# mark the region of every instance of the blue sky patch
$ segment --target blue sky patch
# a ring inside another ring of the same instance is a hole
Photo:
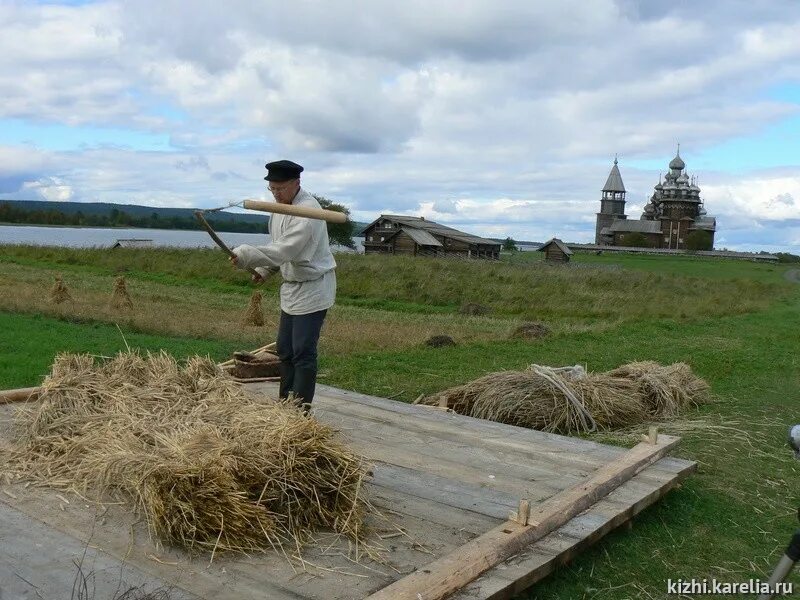
[[[41,149],[55,151],[73,151],[105,146],[111,146],[150,151],[170,151],[169,134],[157,134],[130,129],[89,126],[71,126],[63,124],[34,124],[18,119],[0,119],[0,144],[17,144],[34,146]]]

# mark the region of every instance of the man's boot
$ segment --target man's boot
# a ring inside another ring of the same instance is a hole
[[[292,364],[288,362],[280,361],[279,366],[280,381],[279,388],[279,399],[284,400],[288,398],[290,393],[293,391],[295,378],[295,370]]]
[[[293,389],[298,407],[302,408],[307,414],[314,399],[317,372],[316,369],[302,368],[296,368],[294,375],[294,385]]]

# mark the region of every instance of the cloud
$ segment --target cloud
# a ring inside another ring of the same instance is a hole
[[[33,181],[27,181],[22,184],[20,191],[21,195],[43,200],[52,201],[68,201],[72,198],[74,193],[72,187],[58,178],[49,177]]]
[[[185,160],[182,159],[175,162],[175,167],[183,171],[189,171],[198,169],[206,171],[210,169],[208,161],[204,156],[197,155]]]
[[[636,217],[679,140],[691,171],[696,154],[713,166],[714,148],[729,141],[746,138],[797,115],[800,102],[769,94],[775,86],[800,87],[800,7],[794,2],[753,3],[740,0],[659,3],[628,0],[567,0],[563,2],[464,0],[330,3],[233,0],[223,3],[199,0],[189,9],[179,0],[113,0],[79,5],[8,3],[0,5],[0,71],[1,117],[41,123],[155,133],[169,141],[168,149],[105,147],[86,142],[69,151],[44,152],[23,141],[0,137],[0,197],[28,196],[183,206],[215,206],[235,199],[264,196],[263,164],[271,158],[291,158],[305,165],[304,187],[352,207],[355,218],[369,221],[379,212],[418,214],[476,232],[523,239],[592,240],[600,190],[616,152],[629,193],[629,214]],[[731,172],[700,170],[706,205],[729,244],[794,239],[800,167],[789,165],[781,172],[770,169]],[[658,159],[658,167],[640,166]]]

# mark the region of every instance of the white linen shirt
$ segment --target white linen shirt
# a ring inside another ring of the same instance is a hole
[[[280,292],[281,310],[292,315],[302,315],[330,308],[335,303],[336,283],[335,270],[336,264],[330,248],[326,224],[323,220],[273,213],[270,218],[269,227],[271,242],[265,246],[240,245],[232,250],[237,257],[237,266],[242,269],[254,268],[264,276],[266,270],[280,268],[283,281]],[[301,188],[291,204],[296,206],[321,207],[314,197]]]

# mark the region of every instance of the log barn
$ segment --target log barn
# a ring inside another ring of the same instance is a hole
[[[565,263],[568,262],[573,253],[559,238],[553,238],[542,245],[538,250],[545,253],[545,260],[549,262]]]
[[[363,230],[365,254],[404,254],[418,256],[450,257],[492,259],[499,259],[501,244],[493,240],[483,238],[418,217],[391,215],[382,215]]]

